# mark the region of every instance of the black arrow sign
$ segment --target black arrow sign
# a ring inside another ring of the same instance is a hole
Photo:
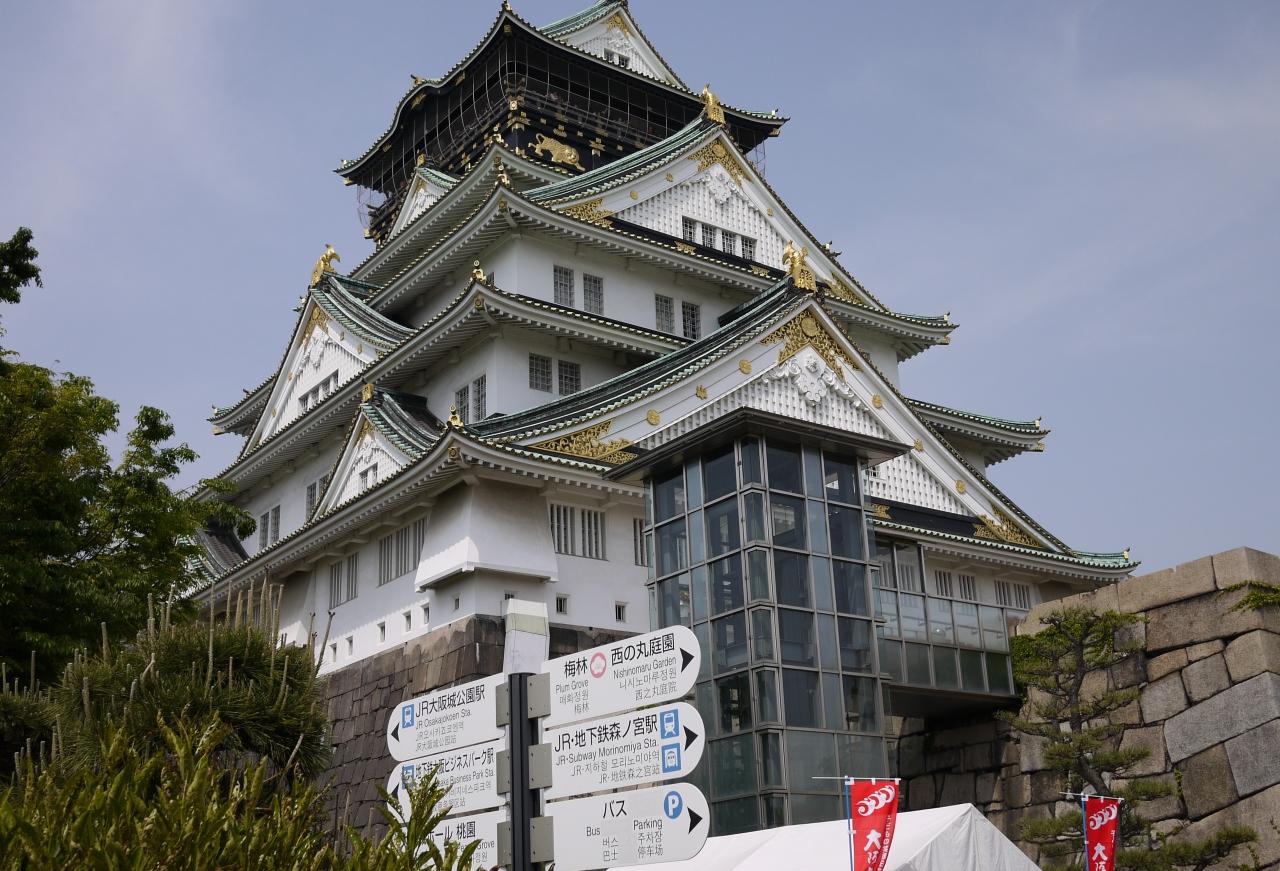
[[[400,724],[398,721],[390,733],[392,738],[398,741],[399,730],[400,728]]]
[[[694,658],[693,654],[681,648],[680,651],[682,660],[681,671],[685,670],[687,668]]]
[[[400,784],[398,784],[390,790],[390,795],[393,800],[398,800],[398,791],[400,787]]]
[[[686,727],[684,728],[685,734],[685,744],[684,749],[687,751],[693,742],[699,737],[697,733]]]
[[[688,832],[691,834],[692,832],[702,820],[702,817],[693,810],[689,808],[689,814],[690,820]]]

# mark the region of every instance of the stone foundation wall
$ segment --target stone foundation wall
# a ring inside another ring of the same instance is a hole
[[[502,671],[505,633],[502,618],[477,615],[447,625],[393,649],[329,674],[326,691],[334,751],[331,767],[320,780],[333,784],[326,812],[335,831],[345,822],[362,827],[371,823],[374,831],[381,831],[378,789],[385,788],[394,765],[386,743],[386,727],[393,707],[410,698],[438,689]],[[626,634],[581,627],[551,627],[550,656],[555,657],[616,640]]]
[[[1257,854],[1264,868],[1280,870],[1280,609],[1232,611],[1242,594],[1222,591],[1250,579],[1280,585],[1280,557],[1243,547],[1034,609],[1018,632],[1034,632],[1041,615],[1061,606],[1079,604],[1143,616],[1130,636],[1142,649],[1111,669],[1087,675],[1085,691],[1136,687],[1141,697],[1117,713],[1126,728],[1117,742],[1120,747],[1146,747],[1151,754],[1126,776],[1172,782],[1176,794],[1143,805],[1145,817],[1176,838],[1199,838],[1228,825],[1245,825],[1258,832]],[[1058,776],[1046,768],[1040,740],[1010,733],[1006,724],[979,716],[966,723],[905,720],[900,723],[897,758],[909,810],[972,801],[1007,835],[1017,841],[1019,820],[1073,812],[1076,806],[1063,800]],[[1251,859],[1243,847],[1217,867],[1230,868]],[[1033,860],[1038,859],[1035,845],[1019,844]]]

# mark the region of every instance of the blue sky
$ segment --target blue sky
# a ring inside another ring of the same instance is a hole
[[[954,343],[904,364],[902,385],[912,396],[1000,416],[1043,419],[1054,430],[1045,452],[995,466],[993,479],[1050,529],[1078,549],[1132,549],[1149,570],[1243,544],[1280,552],[1276,458],[1280,237],[1280,4],[1270,2],[854,3],[632,0],[633,13],[670,63],[695,88],[707,80],[729,104],[781,111],[793,119],[767,148],[769,181],[821,239],[834,239],[846,266],[893,309],[953,315]],[[34,228],[47,285],[4,313],[5,344],[34,362],[89,375],[129,418],[143,402],[166,408],[210,475],[234,458],[237,437],[210,435],[209,405],[229,403],[276,367],[311,266],[327,241],[352,265],[366,253],[354,193],[330,172],[340,159],[357,155],[384,129],[412,74],[438,76],[484,35],[499,3],[380,2],[6,3],[0,45],[0,235],[22,224]],[[566,15],[588,0],[523,0],[514,9],[536,24]]]

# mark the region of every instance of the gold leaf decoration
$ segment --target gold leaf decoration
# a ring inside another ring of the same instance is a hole
[[[695,389],[695,394],[698,399],[705,400],[708,396],[708,392],[705,386],[699,385]]]
[[[624,463],[636,458],[637,454],[627,450],[633,443],[625,438],[617,438],[606,441],[602,440],[612,426],[612,420],[607,420],[576,432],[530,445],[531,448],[569,455],[613,465]]]
[[[891,521],[890,510],[889,506],[880,503],[868,502],[867,507],[873,518],[887,521]]]
[[[956,491],[960,494],[965,494],[967,490],[967,484],[962,480],[956,480],[955,485]]]
[[[627,36],[631,36],[631,31],[626,21],[620,13],[615,13],[606,23],[606,30],[618,30]]]
[[[687,254],[695,254],[696,250],[694,246],[683,242],[678,241],[674,244],[678,251]]]
[[[1019,546],[1035,548],[1041,548],[1040,544],[1018,527],[1009,515],[998,508],[993,508],[994,518],[985,514],[980,516],[979,523],[974,525],[974,536],[982,539],[1002,541]]]
[[[309,335],[314,329],[326,327],[329,319],[327,315],[319,305],[314,306],[305,329],[304,330],[304,336]]]
[[[750,374],[752,370],[752,365],[750,361],[746,359],[741,359],[738,364],[738,368],[742,374]]]
[[[841,278],[833,275],[829,281],[827,293],[830,297],[846,302],[857,305],[863,305],[863,303],[854,293],[851,287],[844,282]]]
[[[688,159],[698,161],[698,171],[704,171],[714,164],[720,164],[740,186],[746,175],[745,170],[734,158],[720,140],[716,140],[695,151]]]
[[[841,361],[853,371],[860,369],[855,362],[846,355],[835,340],[818,320],[809,313],[788,322],[763,338],[760,344],[771,345],[781,341],[784,345],[779,354],[778,363],[783,363],[805,347],[812,347],[841,380],[846,380],[840,365]]]
[[[649,425],[654,426],[660,425],[661,421],[661,415],[657,410],[651,409],[646,412],[646,420]]]
[[[604,198],[598,198],[571,206],[562,210],[563,214],[580,220],[607,228],[612,227],[612,223],[609,219],[615,213],[601,208]]]
[[[772,274],[766,267],[758,265],[752,265],[751,270],[753,273],[764,277],[768,277]]]

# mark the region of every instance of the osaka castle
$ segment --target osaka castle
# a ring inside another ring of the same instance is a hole
[[[1007,420],[914,394],[906,363],[924,352],[945,354],[955,325],[947,315],[905,314],[912,302],[875,296],[802,221],[804,206],[771,187],[760,168],[761,149],[786,123],[778,113],[740,108],[731,82],[687,84],[646,37],[625,0],[608,0],[549,25],[534,26],[504,3],[478,45],[439,78],[419,78],[389,107],[390,125],[336,171],[369,205],[366,254],[330,249],[280,297],[304,292],[295,320],[281,324],[281,357],[268,378],[211,416],[216,429],[244,440],[238,457],[220,474],[234,489],[203,497],[229,499],[259,521],[247,540],[210,528],[197,596],[217,609],[251,586],[280,585],[281,641],[313,645],[320,670],[347,691],[409,668],[413,693],[500,671],[504,599],[544,602],[552,624],[552,656],[677,623],[691,627],[704,651],[694,697],[710,735],[695,781],[710,799],[714,833],[841,817],[837,775],[889,775],[895,717],[944,717],[1006,705],[1013,695],[1009,630],[1034,604],[1115,581],[1136,566],[1127,554],[1078,551],[1054,536],[987,478],[990,466],[1045,449],[1041,420]],[[342,716],[334,741],[382,735],[395,697]],[[387,771],[370,764],[369,796]]]

